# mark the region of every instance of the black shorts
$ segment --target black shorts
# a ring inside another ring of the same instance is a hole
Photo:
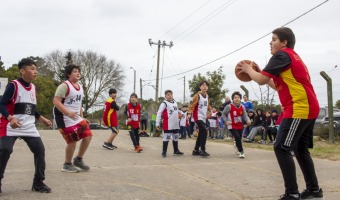
[[[284,118],[281,122],[279,129],[274,146],[277,147],[280,145],[280,147],[287,150],[291,150],[295,149],[296,146],[299,145],[299,147],[313,148],[313,130],[315,122],[315,119],[308,119],[288,118]]]

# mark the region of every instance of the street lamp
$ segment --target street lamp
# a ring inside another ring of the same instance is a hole
[[[136,70],[132,67],[129,68],[133,70],[134,70],[134,90],[133,90],[135,94],[136,84]]]

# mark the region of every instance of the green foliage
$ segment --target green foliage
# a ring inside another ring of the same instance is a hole
[[[6,67],[2,65],[4,64],[0,59],[0,74],[3,74],[5,72],[5,68],[3,67]]]
[[[36,80],[33,82],[36,86],[37,94],[37,108],[38,112],[44,115],[52,113],[53,106],[53,100],[56,88],[56,84],[55,83],[51,78],[42,76],[38,76]]]
[[[6,70],[1,76],[9,79],[7,80],[9,81],[20,78],[20,74],[18,68],[19,67],[15,64],[14,64]]]
[[[189,81],[190,96],[192,97],[200,90],[199,87],[199,83],[205,80],[207,80],[208,81],[210,85],[208,90],[208,94],[210,98],[210,102],[212,107],[216,107],[220,106],[223,102],[222,101],[225,97],[225,96],[228,91],[227,89],[222,89],[225,76],[223,73],[222,66],[216,71],[210,72],[208,71],[206,74],[207,78],[199,73],[198,74],[193,76],[193,79]]]
[[[52,113],[53,103],[54,94],[56,89],[56,85],[54,81],[51,77],[52,76],[48,76],[49,72],[47,71],[41,70],[45,72],[47,72],[40,75],[38,75],[37,79],[32,82],[36,85],[37,95],[37,111],[43,115],[50,114]],[[19,72],[18,67],[15,63],[12,66],[3,72],[1,76],[9,79],[9,81],[16,79],[20,77],[20,73]],[[29,58],[34,59],[37,64],[38,71],[40,70],[39,69],[43,68],[45,62],[44,62],[43,58],[30,56]]]
[[[340,100],[337,100],[335,105],[335,109],[336,108],[340,109]]]

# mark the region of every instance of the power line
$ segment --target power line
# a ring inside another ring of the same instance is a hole
[[[176,25],[171,28],[165,33],[160,37],[158,38],[162,38],[163,37],[170,32],[180,25],[184,22],[189,18],[192,16],[202,8],[209,2],[212,0],[209,0],[207,1],[197,9],[189,15],[182,20]]]
[[[228,5],[227,5],[222,9],[216,13],[208,19],[203,23],[201,24],[197,27],[188,33],[181,37],[180,36],[178,40],[176,40],[177,45],[179,42],[180,41],[181,41],[186,38],[192,33],[201,27],[212,19],[217,15],[223,11],[237,1],[235,0],[233,1]],[[191,27],[191,28],[195,26],[196,25],[198,24],[195,24],[195,25]],[[231,1],[226,2],[228,3]],[[188,31],[190,29],[189,27]]]
[[[215,62],[221,59],[237,52],[243,49],[260,40],[273,33],[270,32],[266,34],[243,46],[235,50],[220,57],[206,63],[199,66],[183,72],[165,77],[163,79],[171,78],[172,77],[185,74],[186,73],[190,72],[203,67],[210,64]],[[305,15],[329,1],[330,0],[327,0],[323,2],[309,10],[304,13],[293,19],[287,23],[282,26],[285,26],[295,21]],[[155,79],[151,80],[146,80],[149,81],[154,81]]]
[[[204,24],[211,20],[214,17],[228,7],[237,0],[230,0],[228,1],[218,8],[216,9],[205,17],[201,19],[201,20],[197,22],[193,25],[184,31],[173,38],[172,41],[176,40],[178,38],[191,29],[209,17],[211,18],[207,20],[207,21],[200,25],[200,26],[189,33],[190,34],[194,31],[196,30]],[[216,15],[215,12],[216,12],[218,11],[218,12]],[[211,17],[209,16],[214,15]],[[229,5],[228,5],[229,3],[231,4]],[[231,3],[229,2],[233,2]],[[177,41],[176,42],[177,44]]]

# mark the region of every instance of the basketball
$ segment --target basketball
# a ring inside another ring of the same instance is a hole
[[[238,69],[236,68],[240,65],[238,63],[235,67],[235,74],[238,79],[244,82],[248,82],[252,80],[248,74],[244,73],[243,72],[239,74],[240,69]],[[253,63],[253,69],[258,72],[258,67],[257,69],[258,65],[254,62]],[[247,60],[242,60],[248,64],[249,64],[253,61]]]

